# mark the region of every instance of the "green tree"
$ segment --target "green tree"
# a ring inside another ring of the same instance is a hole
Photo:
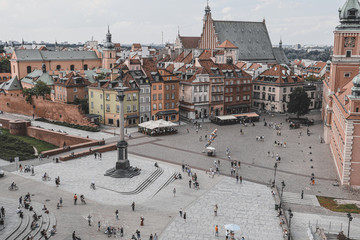
[[[23,93],[26,97],[26,102],[32,104],[32,96],[44,96],[44,97],[50,94],[51,92],[51,88],[46,85],[45,83],[40,80],[38,81],[37,81],[34,87],[30,89],[23,89]]]
[[[288,112],[291,113],[295,113],[297,116],[297,118],[306,114],[309,113],[310,109],[309,108],[310,104],[310,100],[306,92],[303,88],[298,87],[293,90],[293,91],[290,95],[290,101],[288,104]]]
[[[10,73],[10,62],[8,58],[0,58],[0,73]]]

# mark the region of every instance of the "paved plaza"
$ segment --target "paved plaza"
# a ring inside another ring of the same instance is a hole
[[[91,156],[57,164],[48,159],[43,161],[33,160],[26,161],[22,164],[35,165],[35,176],[14,171],[14,164],[1,163],[1,168],[12,173],[7,172],[6,177],[0,180],[1,191],[7,193],[5,202],[17,202],[18,197],[30,191],[34,196],[34,201],[47,205],[50,210],[55,212],[58,223],[58,232],[53,239],[69,239],[75,229],[83,239],[107,239],[102,230],[108,225],[124,227],[127,240],[138,228],[142,233],[142,239],[147,239],[150,234],[156,232],[160,239],[217,239],[214,235],[215,224],[219,225],[219,239],[225,238],[224,224],[233,223],[238,224],[242,229],[235,236],[247,239],[281,239],[282,233],[274,206],[274,200],[267,185],[273,180],[275,159],[271,157],[272,152],[281,156],[276,173],[276,184],[280,187],[281,181],[285,181],[284,196],[284,209],[292,208],[294,215],[292,225],[294,240],[306,239],[309,222],[314,231],[317,224],[329,232],[347,229],[347,219],[345,213],[334,213],[320,207],[316,199],[316,195],[359,200],[358,191],[352,191],[345,187],[334,186],[337,180],[336,170],[330,154],[329,146],[320,142],[323,131],[320,115],[317,111],[307,117],[315,119],[315,125],[310,127],[311,135],[306,135],[306,127],[290,131],[285,115],[263,116],[255,127],[238,125],[220,126],[204,122],[197,134],[192,124],[181,124],[176,135],[150,137],[136,132],[136,128],[128,129],[132,134],[132,138],[128,139],[131,164],[142,169],[141,178],[120,181],[103,176],[104,172],[115,165],[116,151],[104,153],[101,161]],[[118,135],[113,134],[114,128],[107,127],[97,134],[41,122],[32,122],[32,124],[48,129],[61,130],[69,134],[114,142],[118,140]],[[181,164],[188,164],[199,176],[200,190],[189,189],[188,184],[189,177],[185,174],[183,179],[172,182],[154,196],[154,194],[174,172],[181,172]],[[165,171],[158,179],[140,194],[130,195],[121,193],[135,190],[145,178],[153,173],[155,161]],[[244,179],[243,185],[237,184],[234,178],[229,178],[231,165],[225,153],[227,146],[230,150],[231,160],[242,161],[239,173]],[[217,151],[217,157],[209,157],[202,153],[205,143],[205,135],[209,136],[214,129],[218,129],[218,136],[212,145]],[[214,160],[220,160],[221,175],[211,179],[206,173],[213,164]],[[72,206],[73,193],[84,194],[87,199],[88,205]],[[354,214],[352,237],[360,239],[359,216]],[[87,217],[90,213],[94,224],[101,220],[102,231],[98,232],[96,227],[87,227]],[[274,129],[264,125],[264,117],[267,123],[278,123],[281,127],[281,137]],[[20,186],[19,192],[9,192],[7,188],[13,180]],[[52,181],[46,182],[41,181],[41,176],[45,171],[52,177]],[[186,223],[179,216],[180,207],[188,213]],[[61,196],[65,201],[64,207],[57,211],[56,204]],[[213,217],[213,204],[219,205],[219,217]],[[57,189],[53,180],[59,175],[61,179],[61,186]],[[274,146],[274,141],[286,142],[286,148]],[[90,183],[93,179],[99,188],[94,191],[90,189]],[[313,172],[317,183],[312,187],[309,180]],[[114,212],[117,208],[120,212],[120,220],[114,219]],[[132,213],[130,205],[132,201],[136,201],[136,211]],[[145,217],[145,226],[139,226],[140,215]],[[265,136],[265,142],[255,141],[256,136]],[[304,199],[300,199],[300,194],[303,189],[305,194]],[[172,192],[175,187],[177,191],[175,198]],[[245,135],[239,134],[241,128]],[[198,141],[201,135],[204,141]],[[22,116],[11,116],[16,119]]]

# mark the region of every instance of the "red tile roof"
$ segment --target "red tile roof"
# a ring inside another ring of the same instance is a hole
[[[233,43],[228,40],[226,40],[216,48],[232,49],[237,49],[238,47],[233,44]]]
[[[201,59],[210,59],[211,56],[212,58],[212,51],[210,50],[204,50],[199,56],[198,58]]]
[[[182,44],[185,49],[191,49],[198,48],[199,43],[200,39],[200,37],[188,37],[180,36],[180,39]]]
[[[278,83],[288,83],[303,82],[303,78],[296,75],[286,66],[278,64],[275,64],[269,69],[260,74],[256,81],[261,81],[268,82],[264,80],[267,79],[271,79],[271,81],[269,82]],[[295,82],[294,79],[298,79]]]

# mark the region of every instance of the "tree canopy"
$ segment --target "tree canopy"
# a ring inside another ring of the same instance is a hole
[[[46,96],[50,94],[51,92],[51,88],[47,86],[44,82],[40,81],[37,81],[34,87],[32,88],[23,89],[23,94],[27,96],[26,99],[27,102],[31,104],[32,102],[32,96]]]
[[[8,58],[0,58],[0,73],[10,73],[10,62]]]
[[[296,114],[298,118],[308,113],[309,113],[310,109],[309,108],[310,104],[310,100],[306,92],[303,88],[298,87],[293,90],[293,91],[290,95],[290,100],[288,104],[288,112],[290,113],[294,113]]]

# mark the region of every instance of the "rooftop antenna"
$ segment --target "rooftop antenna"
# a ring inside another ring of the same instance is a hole
[[[178,34],[180,37],[180,26],[178,26]]]
[[[162,46],[164,43],[164,39],[163,41],[164,37],[163,32],[162,30]]]

